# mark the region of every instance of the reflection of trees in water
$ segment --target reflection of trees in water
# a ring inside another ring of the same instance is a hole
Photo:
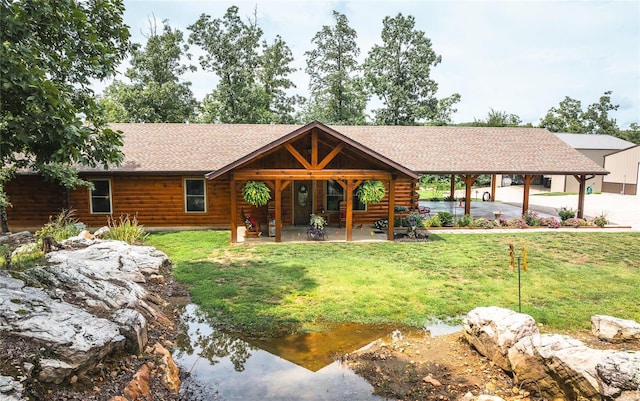
[[[232,362],[236,371],[244,371],[244,366],[246,362],[251,356],[250,350],[255,349],[246,342],[216,329],[204,313],[196,309],[188,309],[183,315],[178,327],[179,333],[176,339],[177,345],[179,349],[177,356],[179,358],[184,354],[191,355],[199,349],[198,356],[204,358],[212,365],[219,363],[220,359],[227,358]],[[199,326],[194,330],[189,330],[190,326],[197,325],[208,326],[204,333]]]

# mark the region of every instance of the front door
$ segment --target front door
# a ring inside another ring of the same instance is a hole
[[[313,195],[311,181],[295,181],[293,199],[294,197],[294,225],[308,225],[312,208]]]

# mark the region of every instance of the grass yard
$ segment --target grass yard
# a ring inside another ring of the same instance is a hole
[[[291,243],[230,246],[228,231],[208,231],[152,234],[145,242],[167,253],[175,264],[175,277],[190,287],[192,300],[223,325],[249,334],[272,333],[283,328],[290,330],[314,330],[335,322],[383,323],[400,324],[420,327],[433,318],[456,318],[479,306],[495,305],[517,310],[518,300],[517,273],[509,271],[509,244],[513,242],[519,254],[522,244],[527,246],[529,271],[522,273],[522,310],[552,330],[573,332],[590,329],[590,317],[595,314],[607,314],[640,321],[640,233],[606,233],[557,232],[529,233],[514,230],[513,234],[436,235],[431,243]]]

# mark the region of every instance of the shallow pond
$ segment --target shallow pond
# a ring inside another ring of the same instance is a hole
[[[373,394],[373,386],[338,361],[340,356],[361,348],[381,337],[387,337],[394,331],[393,327],[348,324],[339,326],[329,331],[300,334],[268,340],[259,340],[248,342],[215,329],[195,305],[187,305],[183,317],[185,332],[178,344],[174,357],[181,369],[190,372],[182,387],[185,398],[192,401],[207,400],[307,400],[311,401],[362,400],[387,400]],[[432,335],[443,334],[457,329],[444,325],[429,326]]]

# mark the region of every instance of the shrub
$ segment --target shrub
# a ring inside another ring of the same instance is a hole
[[[442,199],[438,196],[434,196],[430,198],[429,201],[436,202],[442,201],[440,200]]]
[[[488,229],[496,227],[498,223],[495,222],[495,220],[489,220],[485,218],[477,218],[479,219],[475,219],[472,223],[472,227],[479,228]]]
[[[588,222],[584,219],[580,218],[568,218],[564,223],[563,225],[568,226],[572,226],[576,227],[583,226],[587,226]]]
[[[576,215],[576,210],[569,208],[564,207],[559,210],[558,214],[560,218],[562,223],[564,223],[569,219],[574,218]]]
[[[470,215],[466,215],[459,218],[456,224],[459,227],[468,227],[472,225],[473,219]]]
[[[557,228],[560,226],[560,222],[558,220],[553,217],[548,217],[550,218],[540,218],[540,226],[542,226],[552,228]]]
[[[593,219],[593,224],[601,228],[608,224],[609,222],[603,213],[602,215],[598,216]]]
[[[522,228],[527,228],[528,226],[526,222],[521,218],[513,218],[508,220],[506,225],[509,227]]]
[[[444,201],[452,202],[456,201],[455,196],[452,197],[451,195],[447,195],[444,197]]]
[[[409,225],[408,222],[409,219],[415,218],[416,220],[416,226],[417,228],[421,228],[424,227],[424,223],[422,215],[419,214],[421,213],[415,212],[411,212],[407,217],[405,220],[407,221],[407,226]]]
[[[442,226],[453,226],[453,216],[450,212],[444,211],[440,211],[436,213],[441,222]]]
[[[81,232],[81,226],[75,217],[75,210],[71,209],[64,209],[54,218],[50,216],[48,223],[35,233],[35,237],[41,242],[46,237],[52,237],[54,240],[59,241],[75,236]]]
[[[119,240],[124,241],[130,244],[141,243],[147,235],[144,230],[143,226],[138,224],[137,217],[130,218],[129,215],[122,216],[122,214],[117,222],[112,216],[108,216],[108,223],[109,231],[104,236],[105,239]]]
[[[436,214],[428,219],[424,224],[425,227],[442,227],[442,223],[439,214]]]
[[[539,226],[541,225],[539,216],[536,212],[528,210],[522,217],[522,218],[526,223],[529,226],[534,227]]]

